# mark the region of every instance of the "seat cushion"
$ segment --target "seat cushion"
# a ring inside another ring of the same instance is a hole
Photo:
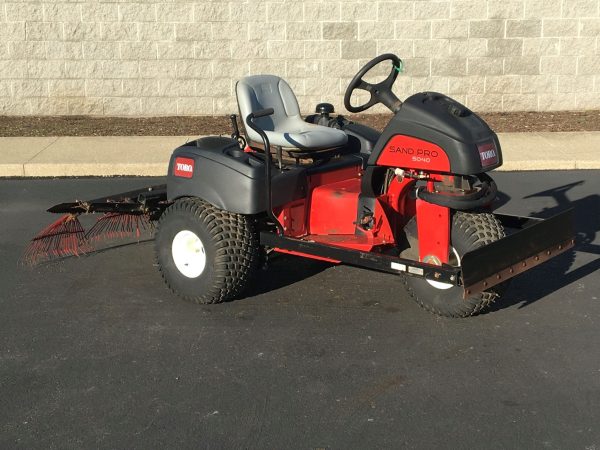
[[[236,92],[241,115],[245,125],[248,114],[267,108],[273,108],[274,112],[271,116],[267,116],[256,119],[255,122],[267,135],[271,144],[288,148],[298,148],[304,150],[317,150],[340,147],[346,144],[347,136],[343,131],[305,122],[301,117],[297,100],[290,87],[283,79],[272,75],[255,75],[241,79],[236,86]],[[261,138],[256,132],[246,125],[246,132],[249,139],[255,142],[261,142]]]
[[[295,131],[284,132],[268,131],[266,133],[272,145],[297,148],[305,150],[315,150],[338,147],[345,145],[347,141],[348,137],[344,132],[340,130],[302,122],[301,127]]]

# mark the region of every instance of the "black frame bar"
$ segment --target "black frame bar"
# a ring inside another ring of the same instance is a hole
[[[260,244],[279,249],[330,259],[350,265],[395,274],[402,274],[458,285],[460,278],[460,269],[447,265],[437,266],[408,259],[395,257],[388,255],[344,248],[320,243],[276,235],[275,233],[262,231],[260,235]]]
[[[163,210],[167,205],[167,188],[166,184],[162,184],[143,188],[136,190],[99,198],[87,201],[79,201],[67,203],[61,203],[50,208],[46,211],[53,213],[69,213],[73,214],[88,213],[104,213],[115,212],[133,214],[145,214],[159,212]]]

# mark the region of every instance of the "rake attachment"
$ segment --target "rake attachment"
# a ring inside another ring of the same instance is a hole
[[[103,214],[84,236],[90,242],[96,242],[104,240],[123,238],[130,236],[135,237],[139,240],[142,232],[153,229],[153,225],[150,220],[148,214],[114,213]]]
[[[21,259],[21,263],[25,265],[33,266],[43,261],[58,258],[70,256],[78,256],[87,252],[91,249],[85,237],[85,231],[80,222],[77,214],[66,214],[44,229],[34,237],[26,249]]]
[[[49,208],[48,212],[65,214],[34,237],[26,249],[20,261],[24,265],[33,266],[47,260],[70,256],[78,256],[95,250],[92,244],[104,240],[123,238],[130,236],[139,239],[142,233],[153,228],[152,221],[157,220],[161,213],[168,205],[166,190],[166,185],[157,185],[108,197],[104,197],[88,201],[77,201],[69,203],[62,203]],[[105,213],[86,233],[78,218],[79,214]]]

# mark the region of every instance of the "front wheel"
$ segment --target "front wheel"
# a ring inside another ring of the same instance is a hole
[[[475,315],[483,311],[492,304],[507,286],[506,282],[496,286],[485,292],[463,299],[463,288],[456,286],[419,278],[405,276],[404,281],[406,289],[416,302],[425,309],[437,315],[448,317],[465,317]],[[464,254],[470,251],[498,240],[505,236],[504,230],[501,224],[493,214],[485,213],[475,213],[455,212],[452,219],[451,232],[451,243],[449,264],[458,267]],[[419,259],[417,228],[416,221],[414,217],[405,227],[405,232],[410,248],[402,252],[401,256],[413,259]]]
[[[194,198],[184,198],[177,201],[164,211],[159,221],[155,242],[155,249],[159,270],[168,287],[174,292],[185,299],[199,303],[216,303],[232,299],[242,292],[259,262],[259,244],[250,219],[246,216],[221,210],[200,199]]]

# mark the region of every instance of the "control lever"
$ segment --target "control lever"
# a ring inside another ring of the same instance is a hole
[[[271,163],[270,142],[265,132],[254,123],[254,119],[271,115],[275,112],[273,108],[268,108],[266,109],[250,113],[246,118],[246,122],[249,127],[259,134],[263,142],[265,153],[265,178],[267,214],[274,223],[277,229],[278,236],[283,236],[284,232],[283,227],[273,212],[272,207],[271,175]]]
[[[231,138],[236,140],[239,144],[241,149],[244,150],[246,149],[247,143],[245,139],[240,133],[237,122],[237,117],[235,114],[231,114],[229,117],[231,121],[232,131]]]

